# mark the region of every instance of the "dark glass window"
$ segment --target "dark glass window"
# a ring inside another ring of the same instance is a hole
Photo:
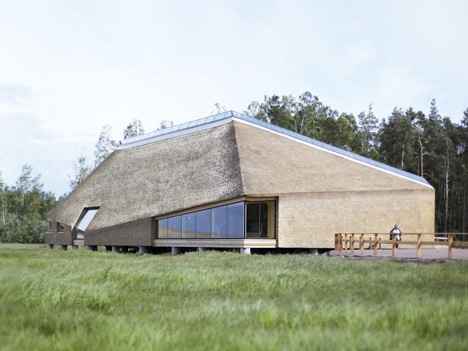
[[[196,216],[196,238],[210,238],[211,236],[211,209],[206,209],[208,210],[204,210],[195,212]]]
[[[244,202],[238,203],[227,205],[228,219],[227,237],[244,238]]]
[[[181,229],[182,225],[181,216],[174,216],[176,217],[172,217],[168,218],[168,238],[181,238]]]
[[[196,236],[195,231],[195,213],[188,213],[190,214],[186,214],[182,215],[182,237],[185,238],[193,238]]]
[[[162,219],[157,221],[158,235],[159,238],[268,238],[275,238],[275,214],[276,208],[275,201],[265,201],[263,202],[239,202],[184,214]]]
[[[221,206],[212,209],[212,238],[226,238],[227,232],[227,206]]]
[[[158,221],[158,237],[161,238],[167,238],[168,236],[168,219],[166,218],[167,219],[162,219]]]
[[[268,227],[268,204],[264,202],[259,203],[248,203],[246,206],[246,237],[251,238],[256,238],[267,237]]]

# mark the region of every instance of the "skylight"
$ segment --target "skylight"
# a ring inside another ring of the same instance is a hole
[[[90,208],[88,209],[84,209],[83,212],[84,214],[77,224],[75,229],[85,232],[91,222],[93,220],[99,209],[97,208]]]

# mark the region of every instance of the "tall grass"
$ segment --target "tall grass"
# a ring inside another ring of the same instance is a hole
[[[41,245],[5,245],[0,245],[0,350],[327,350],[467,350],[468,310],[468,264],[464,262],[423,264],[386,261],[347,261],[342,259],[309,255],[284,255],[248,256],[223,252],[191,253],[179,256],[118,254],[101,252],[49,250]]]

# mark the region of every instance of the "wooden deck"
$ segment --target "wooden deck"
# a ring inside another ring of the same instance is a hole
[[[403,233],[401,242],[396,240],[394,235],[393,240],[387,240],[389,233],[337,233],[335,236],[335,252],[358,256],[365,256],[371,254],[374,256],[391,257],[400,257],[404,252],[406,257],[410,256],[418,259],[423,257],[423,253],[427,256],[439,257],[442,251],[446,259],[464,259],[464,256],[468,261],[468,241],[464,241],[468,235],[467,233]],[[453,254],[456,250],[457,257]]]

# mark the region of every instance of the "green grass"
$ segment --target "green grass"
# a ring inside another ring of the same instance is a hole
[[[179,256],[118,254],[101,252],[48,250],[44,245],[2,245],[0,249],[0,350],[311,350],[467,350],[468,343],[468,262],[458,262],[423,264],[394,262],[383,260],[347,261],[343,259],[308,255],[284,255],[248,256],[223,252],[192,253]]]

